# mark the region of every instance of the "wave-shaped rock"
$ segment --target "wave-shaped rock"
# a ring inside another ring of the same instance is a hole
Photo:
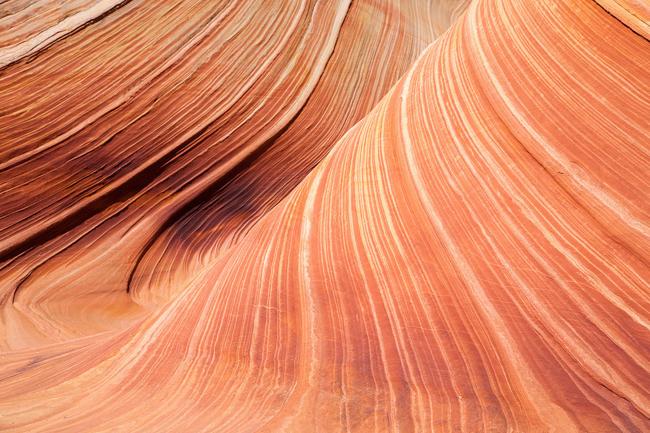
[[[463,4],[445,3],[436,8],[416,2],[290,2],[260,3],[256,1],[229,4],[180,1],[163,6],[131,1],[25,62],[5,69],[1,77],[8,114],[2,118],[0,155],[2,216],[0,220],[0,256],[10,264],[1,270],[7,315],[6,346],[16,348],[63,340],[123,326],[185,287],[191,278],[296,185],[343,134],[375,105],[420,53],[445,27]],[[26,22],[13,32],[21,35],[34,24]],[[51,14],[42,14],[40,25],[51,24]]]
[[[5,431],[333,432],[642,432],[650,429],[648,215],[650,54],[644,5],[633,2],[547,1],[399,2],[385,1],[302,2],[122,2],[96,17],[90,11],[111,2],[76,2],[76,11],[63,15],[54,2],[6,2],[1,10],[0,71],[0,238],[3,350],[0,360],[0,425]],[[37,19],[25,7],[43,8]]]

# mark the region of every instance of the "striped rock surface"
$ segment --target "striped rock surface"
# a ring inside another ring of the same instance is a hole
[[[647,4],[635,0],[361,1],[14,1],[0,3],[0,383],[0,430],[14,432],[640,432],[650,431],[650,176],[650,52]]]
[[[102,19],[68,36],[32,57],[4,69],[0,78],[5,112],[0,122],[0,203],[0,259],[6,263],[0,270],[0,298],[6,306],[2,343],[8,348],[26,348],[119,328],[164,304],[246,232],[258,219],[292,190],[351,126],[360,121],[463,7],[463,3],[441,3],[435,7],[418,1],[302,2],[255,2],[211,2],[208,8],[203,1],[121,3]],[[27,34],[33,25],[18,20],[34,17],[27,9],[4,17],[23,24],[8,26],[8,36]],[[61,19],[61,6],[44,2],[41,27]]]

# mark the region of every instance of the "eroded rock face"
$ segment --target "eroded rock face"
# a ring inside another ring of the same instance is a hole
[[[0,428],[16,432],[548,432],[642,432],[650,429],[648,215],[650,83],[647,7],[642,3],[606,1],[388,1],[92,2],[6,1],[0,8],[0,280],[3,352],[0,359]]]

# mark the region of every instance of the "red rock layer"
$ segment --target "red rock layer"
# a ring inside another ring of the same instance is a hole
[[[36,57],[4,69],[0,77],[6,114],[0,120],[0,202],[0,257],[6,262],[0,271],[0,294],[4,298],[4,346],[18,349],[121,327],[172,297],[259,218],[292,190],[344,133],[376,104],[389,88],[462,7],[464,2],[442,2],[435,6],[413,2],[367,0],[356,2],[225,2],[177,1],[162,5],[149,2],[123,2],[100,20],[64,38]],[[14,23],[30,19],[6,34],[15,38],[34,33],[32,20],[43,33],[61,18],[60,6],[41,1],[40,21],[11,3],[4,7],[15,12],[3,18]],[[23,44],[35,45],[29,38]]]
[[[322,72],[311,88],[325,102],[309,99],[298,115],[285,107],[300,98],[300,86],[286,84],[272,91],[260,84],[258,98],[233,92],[234,108],[222,113],[196,136],[197,144],[173,154],[145,184],[129,183],[130,199],[113,193],[98,211],[73,217],[62,215],[95,187],[107,188],[145,165],[146,153],[160,150],[176,124],[191,124],[193,110],[209,111],[189,87],[151,119],[136,106],[126,112],[143,115],[127,125],[150,120],[120,140],[112,136],[101,143],[102,128],[126,128],[119,118],[87,126],[88,142],[106,150],[106,162],[81,171],[68,161],[86,146],[19,147],[27,135],[40,133],[36,125],[0,129],[9,158],[1,192],[12,198],[4,209],[6,307],[8,346],[40,346],[4,352],[0,366],[0,424],[6,431],[377,432],[643,432],[650,429],[650,300],[648,258],[648,117],[650,113],[650,47],[644,35],[611,10],[589,1],[520,2],[473,1],[460,19],[424,53],[373,110],[327,150],[337,131],[311,149],[309,137],[321,137],[349,117],[348,106],[361,118],[369,96],[354,96],[357,88],[372,93],[374,87],[340,83],[343,77]],[[143,309],[118,330],[72,339],[88,314],[125,316],[117,300],[121,296]],[[30,86],[26,71],[39,66],[18,63],[2,71],[3,89]],[[225,149],[237,148],[249,133],[257,153],[243,164],[222,155]],[[333,4],[314,8],[343,36],[347,21]],[[385,64],[380,53],[375,66],[353,68],[360,81],[378,79]],[[282,66],[318,69],[318,48],[308,46],[315,63],[283,61]],[[232,53],[201,66],[227,73]],[[56,111],[55,98],[46,112],[61,124],[76,113]],[[285,130],[274,130],[272,119],[279,117],[297,117]],[[228,93],[249,76],[242,72],[229,77]],[[174,81],[183,69],[174,65],[158,79]],[[306,37],[328,41],[321,22]],[[215,190],[203,186],[222,179],[229,163],[235,168]],[[110,292],[108,307],[90,287]],[[108,160],[121,157],[114,180]],[[310,126],[322,111],[325,120],[310,134]],[[37,57],[44,69],[53,46]],[[77,317],[73,311],[88,302],[96,304]],[[117,274],[128,269],[128,293]],[[280,99],[270,96],[278,89],[295,92]],[[298,79],[292,68],[278,81]],[[345,72],[345,50],[335,63]],[[221,74],[204,74],[195,78],[220,80]],[[247,110],[268,95],[264,108]],[[159,103],[144,99],[141,106],[157,108]],[[261,73],[254,82],[276,79]],[[94,103],[84,97],[71,106]],[[28,272],[38,257],[46,261]],[[8,114],[30,117],[28,110]]]

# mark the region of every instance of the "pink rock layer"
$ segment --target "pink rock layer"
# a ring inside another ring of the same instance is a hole
[[[0,8],[0,295],[2,305],[0,371],[0,430],[12,432],[642,432],[650,431],[650,289],[649,282],[650,51],[647,8],[642,2],[565,0],[441,2],[397,1],[77,1],[6,1]]]

